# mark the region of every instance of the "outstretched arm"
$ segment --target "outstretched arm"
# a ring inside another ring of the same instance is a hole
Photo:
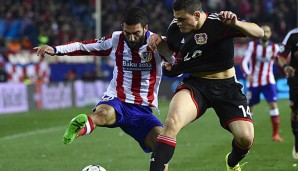
[[[45,54],[54,55],[55,55],[55,49],[52,47],[48,45],[44,45],[42,46],[36,47],[33,49],[37,50],[37,55],[43,58],[44,58]]]
[[[219,14],[219,18],[220,18],[222,22],[226,24],[236,28],[245,34],[246,36],[254,38],[261,38],[264,36],[264,32],[262,28],[261,28],[256,24],[255,23],[239,21],[236,14],[230,11],[221,11]]]

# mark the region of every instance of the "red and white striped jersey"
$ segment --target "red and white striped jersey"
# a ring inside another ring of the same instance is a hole
[[[5,69],[7,73],[8,79],[8,81],[19,82],[24,82],[24,80],[29,79],[32,83],[41,82],[49,82],[50,72],[50,68],[48,63],[44,61],[40,61],[42,62],[25,64],[24,65],[20,64],[14,64],[7,62],[5,65]]]
[[[127,103],[144,105],[145,106],[158,107],[158,99],[157,101],[159,87],[162,76],[162,67],[163,59],[171,63],[175,61],[172,56],[166,57],[161,56],[156,50],[154,51],[148,47],[146,43],[137,50],[131,50],[126,43],[124,35],[121,31],[117,31],[100,39],[96,39],[88,41],[68,43],[64,45],[56,46],[56,55],[71,55],[75,56],[82,55],[109,56],[114,60],[114,64],[113,77],[104,95],[107,95],[112,97],[116,97],[120,100]],[[147,30],[146,39],[153,33]]]
[[[251,75],[252,77],[252,82],[247,85],[247,86],[252,87],[256,87],[265,85],[270,84],[276,84],[273,72],[273,65],[275,61],[277,54],[279,51],[279,46],[276,44],[270,41],[268,45],[269,46],[264,47],[260,42],[258,39],[257,41],[253,41],[249,42],[249,45],[241,64],[241,67],[245,75]]]

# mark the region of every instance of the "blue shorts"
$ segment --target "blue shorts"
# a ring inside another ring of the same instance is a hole
[[[277,93],[276,88],[274,84],[267,84],[267,85],[256,87],[250,87],[248,88],[246,93],[248,101],[249,106],[252,106],[258,104],[260,101],[260,96],[262,92],[267,102],[270,103],[277,102]]]
[[[139,144],[144,151],[145,152],[152,152],[152,150],[145,147],[144,141],[149,132],[155,127],[158,126],[163,126],[163,125],[157,118],[153,113],[151,108],[149,106],[145,106],[127,103],[121,101],[117,98],[116,97],[112,97],[104,96],[102,99],[96,106],[103,104],[106,104],[111,106],[115,109],[116,113],[116,122],[112,125],[106,127],[113,128],[120,127],[123,131],[135,139]]]

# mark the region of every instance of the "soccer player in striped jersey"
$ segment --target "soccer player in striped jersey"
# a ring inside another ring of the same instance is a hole
[[[158,35],[153,35],[149,38],[148,43],[150,47],[154,48],[158,47],[161,42],[166,42],[168,46],[176,54],[176,59],[174,64],[165,64],[165,74],[174,75],[185,73],[189,73],[189,78],[184,78],[180,86],[178,86],[169,106],[168,115],[161,133],[157,138],[150,165],[150,171],[163,171],[164,165],[170,161],[174,153],[176,144],[176,138],[180,130],[202,116],[208,108],[213,108],[217,115],[223,128],[229,131],[233,135],[232,146],[232,151],[226,155],[225,161],[227,171],[240,171],[242,166],[238,163],[245,157],[252,145],[254,140],[254,128],[246,97],[241,90],[242,86],[236,79],[234,64],[234,49],[233,38],[247,36],[259,39],[264,36],[264,30],[254,23],[238,20],[237,15],[230,11],[222,11],[219,13],[205,13],[202,9],[202,5],[200,0],[174,0],[173,5],[174,19],[168,28],[166,39]],[[192,141],[190,137],[188,140]]]
[[[262,25],[261,27],[264,31],[264,37],[258,40],[253,41],[249,42],[248,48],[242,61],[241,66],[244,75],[247,79],[247,89],[246,94],[248,99],[248,103],[250,108],[251,114],[253,114],[253,107],[260,102],[260,96],[262,92],[267,101],[270,109],[269,113],[271,120],[273,132],[272,136],[273,140],[279,142],[283,141],[279,134],[279,125],[280,121],[279,116],[279,111],[277,103],[278,99],[277,98],[276,83],[273,72],[273,65],[276,60],[279,49],[279,45],[275,43],[270,40],[272,33],[271,29],[269,25]]]
[[[297,71],[298,67],[298,28],[296,28],[290,31],[289,31],[282,42],[282,46],[280,47],[280,51],[277,55],[281,57],[280,59],[284,59],[280,64],[281,68],[282,67],[285,74],[288,79],[289,91],[289,96],[291,111],[291,123],[292,131],[294,135],[294,145],[292,153],[293,158],[297,160],[298,160],[298,75]],[[290,53],[290,63],[288,64],[286,59],[289,55]]]
[[[162,67],[163,61],[171,62],[175,61],[172,55],[161,55],[161,53],[148,47],[146,40],[153,33],[148,30],[148,24],[146,13],[142,8],[135,7],[130,9],[124,14],[123,26],[123,30],[114,32],[102,38],[89,41],[75,42],[70,43],[53,47],[49,46],[45,46],[37,47],[37,54],[43,57],[46,53],[53,55],[67,55],[76,56],[81,55],[110,56],[114,61],[113,77],[102,99],[96,106],[93,113],[88,115],[81,114],[72,119],[64,135],[63,140],[65,144],[71,144],[76,137],[91,133],[97,127],[106,127],[111,128],[120,127],[126,133],[135,139],[146,153],[153,150],[155,140],[163,125],[153,114],[152,108],[158,108],[158,91],[162,76]]]

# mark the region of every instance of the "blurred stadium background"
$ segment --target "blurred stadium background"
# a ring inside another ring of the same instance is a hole
[[[141,152],[133,141],[123,134],[120,130],[104,131],[95,131],[98,137],[87,138],[72,147],[65,148],[60,141],[65,126],[71,117],[81,112],[86,113],[96,103],[106,87],[107,83],[111,78],[111,61],[105,57],[51,57],[46,60],[41,60],[31,48],[45,44],[56,45],[76,40],[84,40],[99,38],[116,30],[121,30],[121,17],[125,9],[131,6],[140,6],[146,9],[149,15],[149,30],[165,35],[167,26],[172,19],[171,0],[52,0],[48,1],[36,0],[0,0],[0,170],[56,170],[79,170],[85,165],[99,161],[111,171],[124,170],[148,170],[148,162],[149,156]],[[290,156],[293,140],[289,126],[288,87],[286,82],[275,65],[275,72],[277,80],[277,87],[282,118],[282,134],[286,141],[279,144],[271,142],[269,119],[266,105],[263,101],[255,113],[259,112],[263,115],[256,118],[256,130],[257,134],[255,151],[256,155],[249,159],[254,166],[247,170],[281,170],[288,171],[293,169]],[[237,14],[240,18],[260,24],[267,23],[271,25],[273,29],[272,41],[280,43],[288,31],[298,26],[298,0],[202,0],[204,11],[210,11],[231,10]],[[199,131],[199,135],[193,133],[198,131],[196,127],[189,128],[191,134],[185,133],[180,137],[198,136],[194,145],[199,151],[195,150],[183,154],[183,148],[194,147],[185,140],[178,153],[188,161],[178,159],[173,161],[174,170],[222,170],[224,164],[219,162],[223,156],[213,156],[225,154],[230,147],[226,145],[223,150],[217,141],[229,141],[229,134],[222,134],[214,116],[200,121],[200,129],[213,131]],[[170,78],[164,77],[160,93],[162,115],[158,116],[163,120],[167,110],[168,100],[179,82],[179,78]],[[235,59],[238,79],[245,85],[245,81],[240,70],[239,64],[247,47],[248,39],[235,39]],[[107,137],[109,143],[100,139],[103,135]],[[76,156],[73,162],[71,157],[65,157],[64,154]],[[202,140],[198,135],[212,138]],[[258,162],[265,162],[266,166],[261,167]],[[274,151],[278,158],[267,151]],[[218,127],[215,134],[212,126]],[[213,148],[207,147],[209,143],[213,144]],[[80,152],[85,148],[86,152],[82,154]],[[121,153],[126,148],[129,152]],[[219,137],[214,139],[213,134]],[[117,137],[121,137],[119,143]],[[180,164],[184,162],[188,165]],[[214,113],[211,109],[210,113]],[[95,151],[92,147],[96,147]]]

